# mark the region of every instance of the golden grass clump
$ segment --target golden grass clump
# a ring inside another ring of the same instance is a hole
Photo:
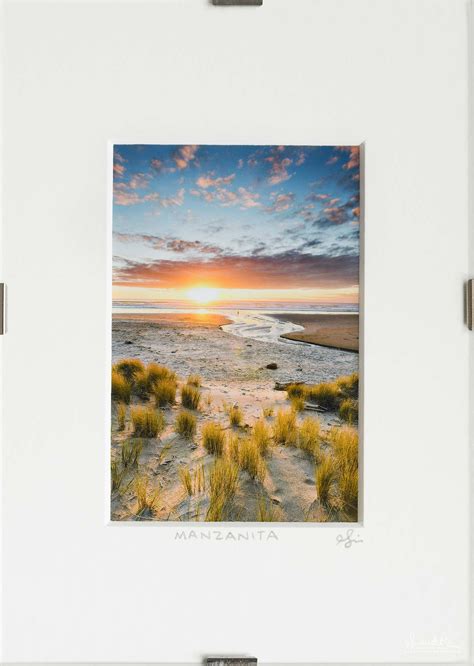
[[[112,368],[111,390],[112,400],[124,403],[129,404],[130,400],[131,392],[131,387],[129,381],[120,373],[116,370]]]
[[[149,391],[152,392],[154,388],[157,383],[163,380],[171,380],[175,382],[178,380],[175,373],[165,366],[160,365],[156,363],[151,363],[147,365],[146,371],[147,379],[149,387]]]
[[[175,380],[171,378],[166,379],[161,379],[154,384],[153,390],[155,398],[156,407],[163,407],[174,404],[176,399],[176,395],[177,385]]]
[[[202,381],[200,375],[196,374],[191,374],[188,376],[187,383],[189,385],[194,386],[198,388],[201,387]]]
[[[202,429],[202,434],[203,444],[208,453],[221,457],[224,451],[225,437],[224,430],[220,424],[216,422],[207,422]]]
[[[137,396],[140,400],[148,400],[150,394],[150,390],[147,371],[143,370],[135,374],[133,381],[132,390],[133,394]]]
[[[183,407],[194,410],[197,410],[199,407],[201,397],[201,393],[199,389],[195,386],[187,384],[182,387],[181,392],[181,400]]]
[[[359,478],[358,473],[358,469],[348,467],[342,469],[338,480],[338,484],[341,497],[343,504],[343,509],[348,517],[352,519],[357,518],[358,506],[358,484]]]
[[[358,373],[353,373],[352,375],[339,377],[335,382],[344,396],[356,399],[358,398],[359,384],[359,377]]]
[[[336,475],[336,467],[334,461],[330,455],[326,455],[322,460],[320,464],[316,466],[315,479],[318,497],[320,501],[323,505],[327,505],[329,499],[331,488],[334,482]]]
[[[148,487],[148,479],[145,477],[138,477],[135,483],[135,487],[137,499],[137,511],[136,513],[137,517],[152,517],[155,512],[158,498],[158,489],[149,492]]]
[[[131,467],[137,467],[139,460],[143,447],[143,442],[139,439],[131,441],[126,441],[122,442],[121,451],[121,461],[124,469],[127,469]]]
[[[266,475],[266,467],[257,443],[252,437],[248,437],[240,442],[238,461],[239,467],[247,472],[252,479],[263,482]]]
[[[141,406],[133,406],[131,409],[131,418],[134,429],[134,436],[139,437],[152,438],[156,437],[163,432],[165,425],[163,413],[151,407]]]
[[[175,425],[175,431],[179,434],[183,436],[188,439],[192,439],[196,432],[196,416],[190,412],[184,410],[179,412],[176,418]]]
[[[358,421],[358,401],[351,398],[345,398],[340,404],[338,410],[339,417],[350,424],[354,423]]]
[[[320,459],[321,427],[320,420],[310,417],[306,417],[303,421],[299,429],[298,436],[298,447],[313,456],[316,461]]]
[[[120,467],[119,463],[116,461],[112,461],[111,466],[111,488],[112,492],[119,492],[121,487],[122,482],[126,472],[126,470]]]
[[[230,407],[228,412],[229,420],[231,426],[235,426],[237,427],[241,425],[243,420],[243,413],[238,405],[234,405]]]
[[[358,445],[359,439],[357,429],[349,426],[343,427],[332,427],[328,434],[328,442],[332,445],[337,463],[340,468],[358,468]]]
[[[273,425],[273,435],[276,443],[284,445],[296,445],[297,439],[296,417],[295,412],[290,410],[286,411],[280,409],[277,413],[275,421]]]
[[[268,418],[273,416],[274,415],[274,411],[273,407],[264,407],[262,410],[262,414],[264,418]]]
[[[209,492],[210,502],[206,517],[206,521],[215,522],[223,520],[227,509],[237,490],[238,486],[239,471],[235,462],[228,458],[218,458],[210,469],[209,478]]]
[[[297,413],[303,411],[305,407],[305,398],[301,396],[297,397],[293,397],[290,399],[291,403],[291,407],[293,411]]]
[[[258,522],[279,522],[282,518],[280,509],[274,506],[272,502],[263,496],[259,498],[257,506],[257,518],[256,518]]]
[[[137,374],[145,370],[144,364],[138,359],[132,359],[123,359],[119,361],[115,364],[114,369],[126,379],[129,383],[133,383]]]
[[[123,403],[118,403],[117,408],[116,417],[117,415],[117,431],[121,431],[125,430],[126,420],[127,409],[125,404]]]
[[[251,439],[255,442],[261,455],[264,456],[268,453],[271,445],[271,433],[269,428],[263,419],[261,419],[255,422],[251,435]]]
[[[340,394],[340,388],[336,382],[324,382],[307,388],[307,393],[308,397],[311,401],[316,403],[320,406],[330,410],[336,409],[338,405]]]
[[[192,474],[188,467],[181,467],[178,472],[180,480],[187,495],[190,496],[205,490],[205,478],[204,465],[199,465]]]
[[[287,390],[287,394],[289,398],[305,398],[307,389],[304,384],[299,384],[293,383],[288,386],[286,390]]]

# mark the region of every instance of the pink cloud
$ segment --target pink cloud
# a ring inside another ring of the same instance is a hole
[[[229,176],[213,178],[213,174],[210,174],[206,176],[201,176],[197,179],[196,184],[200,187],[206,189],[210,187],[219,187],[230,184],[235,178],[235,174],[230,174]]]
[[[187,145],[185,146],[181,146],[173,155],[173,159],[178,169],[182,170],[187,168],[189,163],[190,162],[195,159],[195,156],[198,149],[198,145]]]

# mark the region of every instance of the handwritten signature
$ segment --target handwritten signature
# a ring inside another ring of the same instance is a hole
[[[349,548],[355,543],[362,543],[364,539],[353,537],[354,531],[353,529],[348,529],[345,536],[341,534],[337,535],[336,540],[337,545],[343,543],[345,548]]]

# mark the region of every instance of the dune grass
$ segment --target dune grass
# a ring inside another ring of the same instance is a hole
[[[298,435],[296,425],[296,416],[294,411],[288,410],[280,410],[277,412],[275,421],[273,425],[273,435],[276,443],[284,445],[296,445]]]
[[[137,499],[137,509],[136,513],[137,517],[152,517],[155,512],[157,507],[158,495],[159,491],[156,489],[149,492],[148,487],[148,479],[145,477],[138,477],[135,482],[135,488]]]
[[[118,403],[117,408],[116,414],[117,420],[117,431],[121,431],[125,430],[127,409],[125,403]]]
[[[347,376],[342,376],[337,379],[336,383],[344,397],[348,397],[350,398],[357,399],[359,390],[359,373],[354,373]]]
[[[203,446],[209,453],[218,456],[222,456],[224,452],[225,440],[225,434],[221,425],[216,422],[209,422],[204,424],[202,431]]]
[[[134,382],[136,375],[141,372],[144,372],[145,368],[143,362],[138,359],[128,358],[130,359],[123,359],[119,361],[115,364],[114,369],[126,379],[130,384]]]
[[[330,430],[328,434],[328,442],[332,447],[334,454],[335,465],[337,469],[337,478],[340,497],[345,516],[352,520],[357,517],[358,501],[358,449],[359,439],[357,429],[349,426],[345,426],[340,428],[335,427]]]
[[[307,388],[307,395],[310,401],[314,402],[320,406],[329,410],[337,409],[339,402],[340,390],[338,386],[335,382],[324,382]]]
[[[297,397],[294,397],[290,398],[291,406],[292,410],[297,413],[303,411],[305,407],[305,398],[301,396]]]
[[[243,420],[243,413],[238,405],[232,405],[229,410],[228,413],[230,425],[237,427],[241,425]]]
[[[340,404],[338,410],[339,417],[350,424],[354,423],[358,421],[358,401],[351,398],[345,398]]]
[[[126,469],[133,467],[137,467],[139,460],[143,447],[143,442],[139,439],[129,441],[123,441],[121,447],[121,460],[123,468]]]
[[[137,372],[134,377],[132,387],[132,393],[142,400],[148,400],[150,396],[150,390],[147,372],[145,370]]]
[[[131,391],[131,387],[129,381],[120,373],[114,369],[112,371],[111,388],[111,392],[112,400],[123,403],[128,404],[130,403]]]
[[[298,447],[313,456],[317,462],[321,456],[321,451],[320,447],[321,441],[321,425],[319,420],[312,417],[306,417],[299,428],[298,435]]]
[[[151,407],[141,406],[133,406],[130,411],[132,423],[134,428],[134,436],[139,437],[152,438],[156,437],[163,432],[165,425],[163,413]]]
[[[192,473],[188,467],[183,467],[179,468],[178,472],[180,480],[187,495],[190,496],[201,492],[205,490],[205,476],[204,467],[201,463]]]
[[[273,407],[264,407],[262,410],[262,414],[264,418],[268,418],[273,417],[274,413],[274,411]]]
[[[238,464],[241,469],[247,472],[252,479],[263,482],[266,475],[266,466],[259,449],[257,442],[251,436],[244,439],[240,442],[238,456]]]
[[[270,449],[271,445],[271,432],[268,426],[264,420],[260,419],[255,423],[251,433],[251,439],[255,442],[260,453],[263,456],[267,455]]]
[[[153,390],[155,400],[156,407],[164,407],[175,404],[176,398],[177,385],[175,380],[171,378],[158,380],[154,385]]]
[[[334,461],[330,455],[326,455],[322,460],[320,464],[316,466],[315,477],[316,486],[318,498],[323,505],[327,505],[329,500],[330,492],[336,477],[336,467]]]
[[[200,388],[202,384],[202,380],[199,374],[190,374],[187,379],[187,384],[193,386],[197,387],[195,388]]]
[[[196,416],[190,412],[182,410],[178,414],[176,418],[175,425],[175,432],[183,436],[188,439],[192,439],[196,432],[196,425],[197,423]]]
[[[286,390],[289,398],[301,398],[301,397],[305,398],[307,389],[304,384],[299,384],[293,383],[288,386]]]
[[[111,461],[111,488],[112,492],[119,492],[121,487],[122,482],[126,473],[125,469],[120,467],[118,461]]]
[[[153,362],[148,364],[146,371],[149,387],[150,392],[152,392],[155,385],[159,382],[164,380],[177,381],[176,373],[171,370],[165,366]]]
[[[209,477],[209,494],[210,502],[206,517],[206,521],[213,522],[221,521],[225,518],[226,511],[237,490],[238,486],[239,471],[237,466],[234,461],[229,458],[225,457],[216,460],[210,470]]]
[[[282,520],[281,510],[275,506],[270,500],[262,496],[258,499],[257,508],[257,515],[256,520],[259,522],[278,522]]]
[[[183,407],[194,410],[197,410],[199,407],[201,396],[200,390],[196,387],[189,384],[187,384],[182,387],[181,392],[181,400]]]

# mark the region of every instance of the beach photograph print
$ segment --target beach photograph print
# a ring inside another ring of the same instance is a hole
[[[354,522],[358,520],[359,470],[359,310],[360,146],[316,146],[150,145],[126,144],[113,146],[113,245],[110,492],[112,521],[166,521],[190,523],[301,523]]]

